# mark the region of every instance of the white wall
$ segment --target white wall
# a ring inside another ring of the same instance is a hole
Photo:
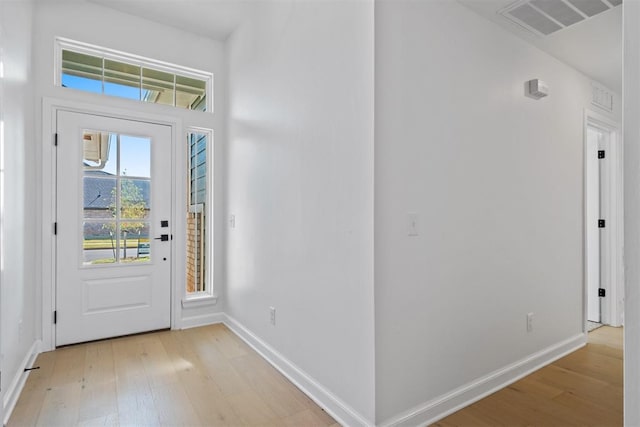
[[[428,1],[381,1],[376,3],[375,279],[376,323],[376,419],[380,423],[447,402],[436,400],[497,370],[572,339],[579,344],[583,327],[583,110],[590,105],[590,79],[452,1]],[[525,81],[540,77],[550,85],[550,97],[537,101],[524,96]],[[419,237],[407,236],[407,212],[419,213]],[[534,312],[534,331],[526,333],[526,313]]]
[[[35,16],[34,60],[37,104],[41,105],[43,96],[119,108],[123,111],[140,112],[174,117],[185,126],[198,126],[214,129],[215,211],[215,290],[219,297],[217,305],[182,310],[180,303],[175,305],[177,327],[190,326],[211,321],[213,315],[224,310],[223,270],[224,266],[223,225],[224,162],[226,71],[224,43],[174,28],[122,13],[109,8],[85,2],[38,2]],[[214,114],[189,111],[161,105],[149,104],[105,96],[96,95],[54,86],[54,41],[57,36],[125,52],[214,73]],[[179,217],[174,225],[173,231],[177,260],[174,268],[178,291],[183,289],[185,264],[184,253],[186,232],[183,217]],[[178,183],[176,199],[179,206],[185,206],[186,195],[185,150],[178,150],[176,161],[176,174],[182,181]],[[39,107],[37,116],[38,130],[41,125],[42,113]],[[184,139],[181,134],[177,143],[184,144]],[[45,166],[49,160],[44,158]]]
[[[624,376],[624,418],[626,426],[640,426],[640,407],[637,403],[640,399],[640,316],[640,195],[637,191],[640,187],[640,127],[637,120],[640,114],[640,3],[633,1],[624,2],[624,141],[625,223],[625,321],[624,342],[625,346],[624,361],[625,365]]]
[[[227,297],[228,314],[371,423],[374,417],[373,268],[373,4],[369,2],[282,1],[256,5],[255,17],[235,32],[229,40],[230,115],[228,157],[228,213],[236,217],[236,227],[228,230]],[[269,325],[269,306],[276,307],[276,326]]]
[[[30,1],[2,2],[0,4],[0,45],[4,76],[0,81],[2,88],[0,99],[0,119],[4,124],[4,152],[2,157],[4,186],[2,196],[2,233],[1,244],[2,261],[0,301],[2,349],[1,362],[2,378],[3,408],[13,396],[10,387],[21,374],[22,365],[36,339],[36,276],[34,272],[38,261],[36,255],[36,220],[35,205],[36,183],[34,173],[36,139],[33,124],[34,116],[31,39],[33,16],[33,7]]]
[[[255,17],[229,39],[227,67],[221,43],[86,3],[39,2],[36,10],[34,64],[35,98],[56,97],[160,114],[177,114],[184,123],[212,127],[216,130],[216,194],[227,191],[227,211],[217,210],[216,235],[228,234],[227,313],[371,424],[389,419],[494,371],[582,332],[582,127],[583,109],[589,106],[590,83],[587,78],[450,1],[416,2],[377,2],[375,16],[375,147],[374,143],[374,8],[370,2],[274,2],[256,5]],[[16,58],[4,68],[2,114],[6,127],[7,188],[2,236],[6,258],[2,281],[3,387],[40,332],[35,273],[28,262],[36,251],[37,218],[40,151],[26,148],[41,141],[31,122],[34,111],[29,90],[31,17],[27,3],[0,2],[3,37],[3,58]],[[56,35],[215,72],[216,78],[216,115],[184,115],[164,106],[145,105],[66,90],[53,86],[53,40]],[[551,84],[551,96],[538,102],[524,96],[524,81],[538,77]],[[226,71],[230,74],[228,153],[224,145]],[[406,212],[419,212],[419,236],[408,238]],[[216,241],[217,284],[222,283],[222,239]],[[225,308],[220,303],[189,314],[200,317]],[[534,332],[526,334],[525,313],[535,312]],[[236,216],[236,228],[224,230],[228,213]],[[269,325],[269,306],[277,308],[276,327]],[[627,394],[639,389],[626,375]],[[43,114],[38,107],[35,112],[37,129]],[[118,22],[117,32],[104,22]],[[23,334],[16,333],[21,317]]]

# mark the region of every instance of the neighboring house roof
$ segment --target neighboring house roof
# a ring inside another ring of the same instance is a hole
[[[108,209],[112,202],[112,197],[116,184],[116,176],[103,171],[85,171],[84,186],[84,209]],[[149,209],[150,203],[150,184],[149,180],[141,179],[132,179],[135,186],[139,188],[145,204],[145,208]]]

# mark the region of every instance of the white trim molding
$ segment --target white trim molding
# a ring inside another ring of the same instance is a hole
[[[187,329],[205,326],[215,324],[224,323],[226,319],[224,313],[212,313],[210,314],[199,315],[186,317],[181,320],[180,329]]]
[[[273,348],[232,317],[225,314],[226,319],[224,323],[227,327],[250,346],[262,357],[329,414],[340,424],[346,426],[373,426],[374,424],[356,411],[312,377]]]
[[[417,406],[377,425],[384,427],[409,426],[424,426],[429,425],[495,392],[515,382],[537,370],[584,346],[587,338],[586,333],[581,333],[558,343],[464,385],[450,392]]]
[[[190,308],[195,308],[216,305],[218,300],[217,296],[209,295],[202,296],[196,296],[189,298],[183,298],[181,304],[183,309]]]
[[[55,329],[53,314],[55,307],[56,253],[56,242],[53,233],[53,224],[56,219],[56,160],[53,141],[57,123],[56,119],[57,111],[72,111],[166,125],[172,127],[172,152],[174,153],[183,133],[183,120],[179,117],[150,113],[111,106],[80,102],[71,100],[50,98],[45,97],[42,101],[42,129],[41,152],[42,166],[40,202],[41,206],[41,226],[40,241],[42,265],[41,279],[42,287],[42,351],[49,351],[55,349]],[[181,298],[184,292],[184,281],[179,278],[177,274],[181,251],[176,249],[181,240],[177,239],[172,241],[171,306],[171,327],[177,328],[182,315]],[[170,221],[175,225],[179,213],[173,209]],[[172,183],[176,183],[176,164],[171,167]],[[178,195],[172,194],[173,202]]]
[[[586,332],[587,312],[587,247],[586,242],[588,230],[586,221],[587,197],[586,183],[587,179],[587,127],[591,126],[599,128],[610,134],[609,146],[606,154],[607,166],[604,170],[602,185],[606,186],[600,209],[606,217],[606,231],[601,238],[602,255],[601,268],[604,279],[602,287],[606,289],[607,294],[602,301],[601,319],[602,323],[616,327],[622,326],[624,314],[624,262],[623,258],[624,242],[624,192],[623,147],[621,135],[621,125],[605,115],[589,109],[584,109],[584,134],[583,138],[584,162],[584,218],[585,222],[584,237],[584,323]]]
[[[16,373],[12,379],[4,394],[3,403],[3,415],[4,413],[3,425],[7,425],[10,417],[14,409],[28,377],[28,371],[24,370],[32,367],[40,351],[41,345],[41,341],[37,340],[32,345],[20,364]]]

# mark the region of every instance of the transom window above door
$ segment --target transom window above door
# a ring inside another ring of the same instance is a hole
[[[152,103],[174,106],[178,108],[201,111],[211,111],[212,74],[133,55],[62,39],[57,39],[57,84],[63,87]]]

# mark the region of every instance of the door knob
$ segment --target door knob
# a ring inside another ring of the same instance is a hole
[[[161,234],[161,236],[160,237],[156,237],[155,240],[166,241],[170,240],[169,239],[169,235],[167,234]]]

